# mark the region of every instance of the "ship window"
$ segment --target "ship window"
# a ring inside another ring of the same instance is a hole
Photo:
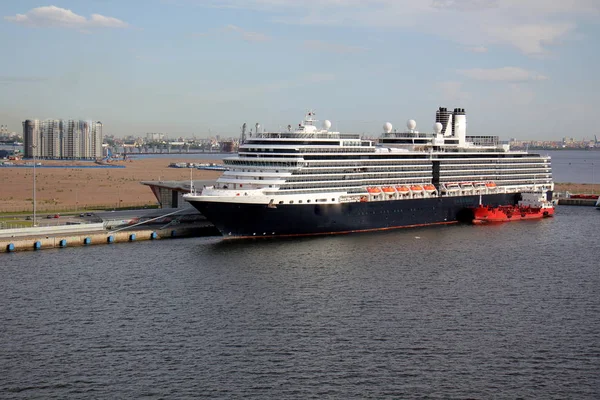
[[[283,201],[279,201],[279,204],[283,204],[284,202]]]
[[[292,204],[295,202],[292,200],[290,200],[289,203]]]
[[[334,197],[333,199],[332,197],[331,201],[335,201]]]
[[[302,203],[302,200],[297,201],[300,203]]]
[[[309,199],[308,198],[307,203],[310,203],[312,201]]]

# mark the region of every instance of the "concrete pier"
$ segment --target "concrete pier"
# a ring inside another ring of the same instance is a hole
[[[558,205],[565,205],[586,206],[595,206],[595,205],[597,201],[596,199],[590,199],[570,198],[560,198],[558,201]]]
[[[211,236],[220,235],[215,227],[204,225],[181,226],[155,230],[150,228],[142,229],[125,230],[117,232],[103,231],[68,233],[62,233],[46,234],[42,236],[36,235],[21,237],[8,238],[6,237],[0,238],[0,253],[57,248],[75,247],[91,245],[108,244],[139,241],[142,240],[158,240],[176,238]]]

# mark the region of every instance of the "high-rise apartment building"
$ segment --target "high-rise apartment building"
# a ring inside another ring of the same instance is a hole
[[[98,121],[70,120],[54,120],[50,119],[45,121],[33,120],[27,120],[23,122],[24,149],[25,157],[35,157],[54,159],[93,159],[103,157],[102,144],[103,140],[102,131],[103,124]]]

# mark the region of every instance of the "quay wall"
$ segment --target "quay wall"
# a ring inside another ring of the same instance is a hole
[[[144,240],[160,240],[172,238],[211,236],[219,235],[215,227],[203,225],[199,226],[180,227],[168,229],[162,229],[156,230],[148,229],[126,230],[118,232],[101,231],[61,234],[59,233],[51,235],[7,238],[0,238],[0,253],[8,253],[17,251],[38,250],[69,247],[75,247],[104,244],[123,243]]]

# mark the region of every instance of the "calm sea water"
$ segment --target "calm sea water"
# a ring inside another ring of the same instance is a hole
[[[600,183],[600,150],[583,150],[579,151],[575,150],[562,150],[560,151],[540,151],[541,154],[549,154],[552,158],[553,177],[555,182],[566,183]]]
[[[399,230],[387,232],[284,240],[223,241],[218,237],[170,240],[7,254],[0,256],[0,398],[32,399],[97,398],[243,398],[272,399],[322,398],[589,399],[600,399],[600,274],[598,269],[600,212],[591,207],[559,207],[556,218],[486,226],[463,225]]]

